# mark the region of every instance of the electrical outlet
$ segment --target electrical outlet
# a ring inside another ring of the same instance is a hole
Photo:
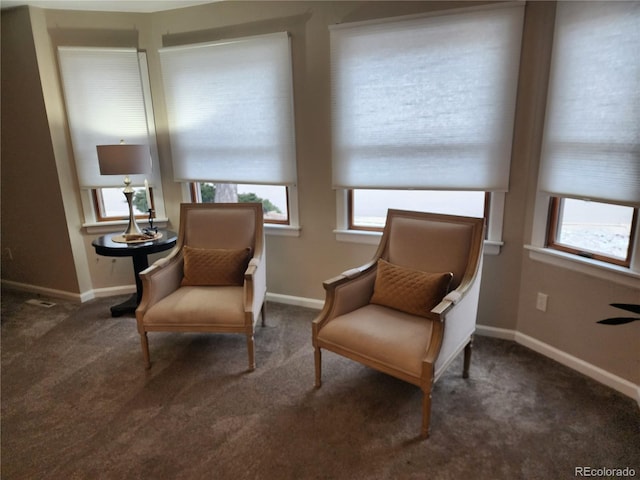
[[[537,295],[536,305],[536,309],[537,309],[541,311],[546,312],[547,307],[548,295],[540,292]]]

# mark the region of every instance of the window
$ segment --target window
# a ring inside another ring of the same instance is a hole
[[[548,237],[548,246],[588,258],[592,258],[629,267],[631,255],[631,246],[636,227],[637,210],[631,207],[566,198],[553,197],[551,206],[552,212]]]
[[[215,184],[211,182],[196,182],[192,184],[191,197],[192,202],[208,203],[221,202],[261,202],[263,205],[264,219],[265,223],[287,225],[291,222],[289,218],[288,193],[286,187],[265,185],[231,184]],[[221,188],[225,191],[220,192]]]
[[[502,205],[508,184],[524,8],[521,3],[450,11],[428,16],[406,17],[383,21],[336,25],[330,29],[333,118],[333,185],[335,189],[354,192],[338,202],[338,230],[367,226],[367,197],[373,195],[387,206],[402,205],[412,209],[422,209],[432,202],[438,203],[436,191],[445,191],[441,194],[475,198],[476,215],[484,215],[485,191],[496,197],[495,214],[489,216],[496,224],[489,227],[490,239],[499,244],[501,236]]]
[[[147,210],[141,210],[151,201],[157,217],[161,218],[165,216],[155,142],[155,136],[145,53],[128,48],[58,47],[58,57],[73,150],[82,197],[86,226],[98,222],[115,221],[128,218],[128,211],[122,191],[124,177],[100,174],[95,146],[103,144],[116,144],[123,140],[132,144],[144,144],[149,146],[152,162],[153,172],[147,179],[142,175],[131,175],[132,184],[136,189],[135,206],[142,217]],[[150,186],[148,195],[144,187],[145,182]]]
[[[262,199],[259,189],[281,212],[277,222],[296,223],[295,215],[290,215],[287,200],[293,203],[291,192],[295,190],[296,168],[291,56],[289,35],[284,32],[201,44],[162,48],[160,54],[168,116],[175,180],[198,186],[192,191],[192,198],[207,197],[214,185],[236,185],[238,196],[254,193]],[[271,209],[266,218],[279,216]]]
[[[386,213],[388,208],[426,211],[438,213],[478,217],[485,217],[488,205],[486,201],[487,195],[483,192],[445,191],[388,190],[373,190],[355,189],[350,191],[350,220],[349,229],[382,230],[386,219]]]
[[[636,227],[640,202],[640,91],[638,84],[640,77],[640,2],[558,2],[538,187],[537,218],[541,218],[534,227],[534,245],[569,253],[576,256],[640,271]],[[537,231],[545,227],[548,234],[543,245]],[[551,198],[551,209],[543,213]]]
[[[122,191],[122,188],[101,188],[92,190],[98,222],[99,221],[128,220],[129,216],[128,205]],[[152,188],[147,189],[146,188],[134,188],[134,195],[132,201],[135,215],[137,219],[144,219],[148,218],[148,209],[154,207],[153,192]]]

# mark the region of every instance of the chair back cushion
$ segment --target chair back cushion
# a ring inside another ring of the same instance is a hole
[[[381,256],[393,264],[429,272],[450,272],[454,275],[449,289],[454,290],[460,283],[468,267],[471,255],[473,251],[472,244],[474,236],[474,226],[470,223],[460,223],[433,218],[425,218],[413,217],[410,213],[405,216],[401,215],[390,215],[387,221],[387,241],[385,251]]]
[[[181,286],[239,286],[244,284],[244,274],[247,268],[250,257],[250,248],[236,249],[207,249],[184,246],[183,251],[184,265]]]
[[[257,228],[262,228],[262,218],[257,218],[262,212],[253,204],[182,204],[180,221],[181,227],[182,245],[198,248],[211,249],[240,249],[249,248],[254,252],[257,233]]]
[[[430,273],[391,264],[380,258],[377,263],[377,269],[374,290],[370,303],[376,304],[392,308],[411,314],[429,318],[432,316],[431,309],[437,305],[447,293],[453,276],[452,272],[438,273]]]

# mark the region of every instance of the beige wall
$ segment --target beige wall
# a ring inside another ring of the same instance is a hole
[[[36,57],[36,53],[28,9],[19,9],[2,12],[1,63],[1,162],[2,278],[15,282],[36,285],[44,289],[79,293],[79,285],[75,271],[61,189],[58,177]]]
[[[300,221],[302,229],[299,237],[267,236],[268,286],[271,293],[315,299],[323,299],[322,281],[369,259],[375,247],[336,241],[333,231],[336,225],[336,193],[331,189],[330,132],[329,28],[331,24],[416,13],[471,4],[468,2],[380,2],[226,2],[147,15],[61,11],[32,9],[32,15],[44,21],[35,25],[40,71],[55,72],[55,47],[57,42],[99,45],[128,45],[147,50],[167,214],[176,228],[182,188],[172,180],[170,149],[157,49],[165,46],[286,30],[292,34]],[[619,327],[604,327],[594,322],[611,314],[609,302],[638,302],[640,291],[530,260],[522,246],[530,241],[537,171],[555,4],[548,2],[527,3],[509,194],[505,203],[504,246],[499,256],[485,256],[478,324],[520,332],[636,384],[640,384],[640,332],[637,323]],[[92,237],[81,228],[68,230],[71,246],[81,242],[85,265],[77,269],[78,278],[86,271],[90,280],[89,289],[104,289],[132,284],[130,260],[97,257],[90,246]],[[74,175],[65,124],[61,130],[52,129],[59,171],[65,167]],[[58,79],[48,74],[43,80],[48,113],[62,110]],[[63,209],[80,213],[77,192],[64,191]],[[535,310],[535,296],[538,291],[549,294],[549,307],[546,314]],[[3,279],[12,280],[14,272],[6,270],[3,256]],[[21,280],[38,286],[41,280],[35,277]],[[34,113],[42,121],[43,109]],[[54,162],[49,151],[48,168]],[[61,284],[55,288],[74,290]],[[78,224],[80,217],[67,220]],[[3,138],[6,130],[3,111]],[[3,214],[3,247],[5,223]]]

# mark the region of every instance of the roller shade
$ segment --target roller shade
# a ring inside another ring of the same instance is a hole
[[[100,175],[96,146],[106,144],[117,144],[122,140],[129,144],[149,145],[149,135],[145,105],[139,55],[144,55],[133,49],[70,47],[58,47],[58,53],[60,70],[72,145],[80,188],[121,187],[123,180],[122,176]],[[145,174],[130,176],[133,185],[143,185],[145,178]]]
[[[640,205],[640,2],[560,2],[557,7],[556,21],[539,184],[540,189],[554,195],[598,200],[629,205]]]
[[[345,24],[332,27],[330,33],[331,51],[333,126],[333,184],[335,188],[424,189],[506,191],[508,184],[524,5],[510,4],[506,6],[451,11],[437,15],[361,24]]]
[[[160,54],[175,177],[176,181],[205,181],[260,184],[296,184],[295,138],[294,129],[291,55],[289,35],[285,32],[218,42],[160,49]]]

